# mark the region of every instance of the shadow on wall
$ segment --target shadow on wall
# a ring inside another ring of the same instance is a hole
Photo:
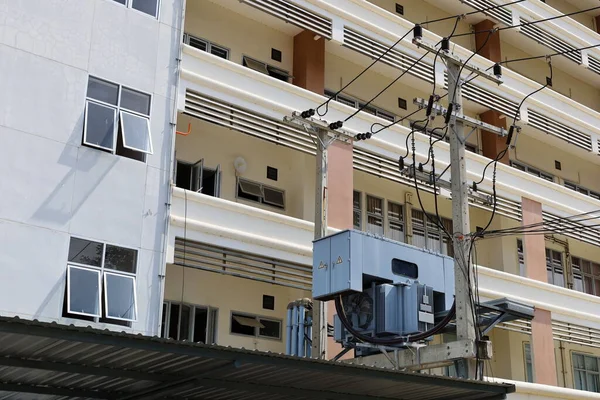
[[[117,162],[117,158],[112,159],[111,162],[103,167],[103,171],[98,171],[96,167],[97,163],[98,157],[89,157],[79,158],[81,146],[66,145],[57,162],[58,164],[69,166],[70,170],[56,186],[55,188],[41,204],[31,217],[34,219],[54,222],[58,224],[64,224],[70,220],[77,212],[81,206],[91,194],[92,190],[88,190],[84,195],[82,195],[76,204],[71,203],[70,210],[63,199],[74,199],[73,192],[75,189],[75,185],[71,186],[67,184],[71,180],[75,181],[75,176],[77,172],[86,173],[95,168],[95,181],[100,183]],[[69,143],[81,142],[82,138],[83,116],[83,112],[71,135]],[[91,189],[97,185],[89,185]]]

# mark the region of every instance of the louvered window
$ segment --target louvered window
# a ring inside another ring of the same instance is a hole
[[[414,209],[412,211],[412,235],[413,245],[435,251],[445,255],[453,256],[453,251],[452,246],[443,229],[437,224],[433,222],[438,222],[438,217],[434,215],[427,216],[423,211]],[[449,234],[452,235],[452,221],[440,216],[439,221]]]

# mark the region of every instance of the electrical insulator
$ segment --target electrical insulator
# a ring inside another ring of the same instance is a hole
[[[416,24],[413,30],[414,35],[414,39],[420,40],[422,39],[423,33],[422,27],[418,24]]]
[[[446,37],[445,36],[442,40],[441,45],[441,50],[446,51],[444,52],[449,52],[450,48],[450,40]]]
[[[370,139],[372,137],[372,133],[371,132],[367,132],[366,134],[365,132],[366,139]]]
[[[329,125],[329,128],[332,130],[338,129],[342,127],[343,126],[343,122],[341,121],[336,121],[338,122],[334,122]]]
[[[399,157],[398,163],[400,171],[404,170],[405,166],[404,162],[404,158],[403,157]]]
[[[311,109],[304,111],[301,113],[301,117],[304,118],[308,118],[314,116],[315,112],[315,110],[314,109]]]
[[[472,187],[473,191],[477,192],[475,191],[477,191],[477,183],[475,182],[473,182]]]
[[[448,107],[448,109],[445,118],[445,123],[448,124],[450,120],[452,114],[453,108],[454,103],[450,103]]]
[[[502,76],[502,68],[500,64],[499,63],[495,63],[493,67],[493,73],[496,77],[496,78],[500,79]]]
[[[430,97],[427,106],[426,115],[428,118],[431,114],[434,101],[434,97],[432,94]]]
[[[506,142],[506,145],[509,146],[512,140],[513,135],[515,127],[514,125],[511,125],[509,129],[509,131]]]
[[[421,163],[420,162],[418,168],[419,172],[423,172],[424,168],[423,169],[423,164]]]

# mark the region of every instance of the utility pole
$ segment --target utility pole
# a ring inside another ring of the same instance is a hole
[[[432,97],[427,106],[415,98],[415,102],[423,108],[427,107],[429,113],[444,115],[449,126],[450,144],[451,191],[453,216],[453,235],[456,323],[457,344],[466,342],[469,351],[460,358],[453,357],[458,376],[467,379],[475,379],[478,367],[476,357],[483,346],[477,334],[475,316],[476,310],[473,298],[475,292],[474,281],[474,272],[470,266],[469,253],[471,239],[466,235],[470,233],[469,214],[469,185],[467,179],[465,152],[466,138],[465,125],[473,126],[471,133],[478,127],[490,128],[488,125],[463,115],[460,72],[464,70],[488,79],[501,85],[501,70],[498,64],[494,67],[494,76],[471,65],[451,53],[448,38],[442,39],[442,49],[439,50],[423,41],[419,30],[415,29],[415,37],[413,41],[416,45],[434,53],[446,61],[447,68],[449,101],[447,110],[435,103],[436,99]],[[506,130],[496,127],[491,127],[490,131],[506,137]],[[487,352],[482,350],[484,359],[491,356],[491,344]]]
[[[337,140],[348,140],[352,136],[340,130],[343,122],[339,121],[329,124],[324,121],[312,118],[315,110],[309,110],[301,113],[294,112],[291,117],[284,117],[284,121],[290,125],[301,126],[309,135],[315,146],[316,171],[315,194],[314,239],[316,240],[327,236],[328,226],[327,211],[328,207],[327,178],[328,163],[327,150],[330,144]],[[327,311],[327,303],[313,300],[313,308],[311,356],[317,359],[327,359],[327,338],[328,334]]]
[[[315,146],[316,144],[316,173],[315,196],[314,233],[314,239],[316,240],[327,236],[328,224],[327,212],[328,208],[327,178],[328,160],[327,154],[328,140],[328,131],[317,128]],[[311,354],[313,358],[322,359],[327,359],[327,303],[315,300],[313,300],[312,340],[312,349]]]
[[[455,282],[456,322],[456,328],[457,340],[463,340],[476,341],[476,327],[474,319],[475,309],[473,298],[475,291],[473,273],[469,260],[470,239],[466,236],[470,231],[469,217],[468,190],[465,155],[465,137],[463,121],[454,117],[463,115],[460,75],[461,65],[453,60],[447,58],[448,89],[449,97],[449,108],[454,109],[454,115],[450,116],[449,127],[450,139],[451,186],[453,218],[453,232],[454,236],[453,245],[455,266],[454,271]],[[477,364],[475,359],[470,358],[457,360],[455,364],[458,376],[467,379],[475,379],[476,375]]]

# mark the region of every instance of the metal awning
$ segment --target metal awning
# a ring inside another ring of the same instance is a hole
[[[144,399],[294,400],[323,399],[331,400],[440,399],[501,399],[515,390],[514,385],[464,380],[325,361],[298,358],[277,354],[176,341],[102,330],[11,318],[0,317],[0,399],[8,398],[49,400],[68,399],[119,399],[123,400]]]

